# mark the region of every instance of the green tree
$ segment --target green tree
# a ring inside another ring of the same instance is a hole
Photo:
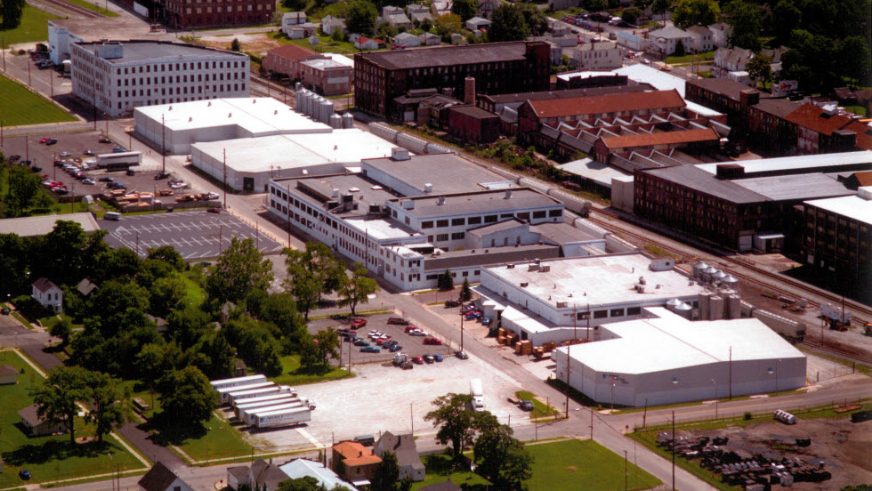
[[[11,165],[6,167],[8,183],[8,188],[5,197],[5,212],[7,216],[14,217],[23,216],[30,207],[34,206],[36,199],[42,193],[40,176],[32,171],[27,167],[18,165]],[[14,3],[18,0],[9,0]]]
[[[474,445],[474,460],[477,467],[476,471],[491,482],[496,489],[511,491],[523,489],[523,482],[532,477],[532,466],[533,460],[522,443],[513,437],[513,431],[509,426],[497,424],[487,424],[480,428],[480,433]]]
[[[95,425],[97,440],[102,443],[104,435],[112,431],[114,427],[125,422],[129,413],[130,392],[124,386],[121,380],[100,372],[92,372],[89,377],[88,397],[91,407],[84,420]]]
[[[158,382],[158,389],[162,411],[162,417],[180,427],[201,425],[211,418],[212,411],[219,401],[206,376],[197,367],[189,366],[179,370],[175,370],[168,373]]]
[[[437,288],[440,290],[450,290],[454,288],[453,278],[451,275],[450,271],[446,270],[446,271],[439,275],[437,279]]]
[[[263,257],[257,248],[253,239],[240,239],[233,237],[229,247],[222,252],[214,268],[206,279],[206,289],[211,299],[217,301],[219,305],[228,302],[238,303],[246,297],[253,290],[267,290],[273,277],[271,262]]]
[[[773,9],[772,14],[772,18],[778,21],[772,23],[773,33],[776,36],[774,41],[776,46],[783,45],[789,41],[791,32],[796,29],[801,25],[802,17],[802,10],[797,6],[793,0],[779,0]]]
[[[163,261],[177,271],[184,271],[188,269],[187,264],[182,257],[174,247],[168,245],[155,248],[148,249],[147,259]]]
[[[277,491],[321,491],[324,489],[318,480],[310,476],[304,476],[303,478],[291,479],[283,481],[278,486]]]
[[[65,346],[69,343],[72,332],[72,323],[67,317],[63,316],[56,322],[52,325],[49,331],[51,335],[61,339],[61,346]]]
[[[158,317],[166,318],[173,310],[184,308],[187,297],[187,287],[185,282],[179,276],[167,276],[158,279],[152,284],[149,290],[149,295],[150,313]]]
[[[461,291],[459,297],[460,302],[469,302],[472,298],[472,293],[470,285],[468,279],[464,279]]]
[[[345,278],[344,270],[332,251],[326,245],[311,242],[306,245],[305,251],[291,250],[286,251],[287,256],[286,261],[288,276],[284,284],[286,291],[294,297],[297,306],[303,313],[304,319],[308,319],[309,311],[317,305],[323,293],[329,292],[340,288]]]
[[[239,38],[234,38],[231,43],[230,46],[230,50],[235,52],[239,52],[241,49],[241,45],[238,39]]]
[[[345,276],[344,280],[340,288],[341,304],[349,306],[351,310],[351,315],[356,315],[356,308],[358,304],[367,303],[369,296],[377,291],[378,285],[375,280],[367,276],[367,271],[365,267],[362,263],[355,263],[352,268],[351,276]]]
[[[25,4],[25,0],[2,0],[0,3],[0,17],[2,17],[2,21],[0,21],[0,26],[5,30],[10,30],[19,26],[22,17]]]
[[[234,365],[234,350],[224,335],[219,332],[211,332],[200,338],[199,342],[190,351],[198,356],[192,362],[211,379],[220,378],[226,378],[231,376]],[[268,363],[275,363],[275,359],[269,359]],[[280,358],[278,362],[280,365]]]
[[[426,414],[425,420],[431,422],[437,429],[436,440],[441,444],[450,444],[450,449],[453,459],[461,460],[463,450],[473,442],[475,437],[477,420],[476,413],[471,409],[472,397],[468,394],[449,393],[435,399],[432,403],[436,408]]]
[[[583,0],[582,3],[584,9],[590,12],[596,12],[605,11],[608,7],[608,0]]]
[[[629,24],[635,25],[642,14],[642,12],[639,8],[635,7],[628,7],[622,11],[621,17],[623,21]]]
[[[136,376],[141,380],[152,390],[156,389],[157,382],[170,370],[174,369],[171,357],[168,352],[168,344],[157,342],[143,345],[139,352],[134,359],[134,363],[136,367]]]
[[[112,279],[101,284],[91,295],[88,312],[91,314],[88,320],[89,327],[96,327],[107,337],[112,336],[121,330],[129,328],[131,325],[140,326],[144,324],[144,316],[149,306],[149,295],[146,289],[132,282],[119,282]]]
[[[870,78],[870,50],[869,41],[861,36],[851,36],[846,38],[838,40],[835,47],[835,54],[837,60],[835,64],[839,69],[842,76],[850,80],[853,85],[864,85]]]
[[[372,491],[395,491],[399,482],[399,478],[400,470],[396,454],[390,451],[386,451],[381,457],[382,461],[376,470],[372,480]]]
[[[348,3],[345,20],[348,32],[369,35],[373,34],[376,24],[376,20],[378,17],[378,13],[375,7],[371,2],[364,0],[353,0]]]
[[[69,367],[61,366],[50,371],[44,383],[31,394],[36,405],[38,415],[55,424],[62,425],[70,435],[70,444],[75,444],[75,419],[79,409],[77,402],[87,398],[91,372],[81,367]]]
[[[0,234],[0,278],[4,278],[0,283],[0,298],[5,299],[20,292],[24,291],[28,288],[26,271],[27,273],[29,266],[30,247],[21,237],[15,234]]]
[[[167,318],[167,330],[170,338],[177,342],[182,350],[185,350],[196,344],[200,339],[208,330],[211,319],[207,313],[197,307],[189,306],[188,308],[173,310]]]
[[[107,249],[100,252],[92,268],[91,276],[94,281],[98,283],[111,279],[118,280],[130,280],[140,273],[142,266],[142,260],[138,257],[134,251],[126,248],[119,248],[115,249]]]
[[[701,25],[706,26],[717,22],[720,12],[720,8],[717,0],[676,0],[671,9],[673,23],[680,28],[685,28],[696,25]]]
[[[516,4],[502,4],[494,10],[491,18],[492,24],[488,30],[488,39],[493,42],[506,41],[517,41],[526,39],[530,34],[530,29],[527,23],[522,9]]]
[[[755,82],[755,87],[762,83],[764,87],[772,78],[771,65],[771,58],[758,52],[746,65],[746,69],[751,79]]]
[[[529,29],[530,35],[537,36],[544,35],[549,29],[547,17],[543,11],[538,8],[535,4],[527,3],[520,3],[519,6],[524,17],[525,22]]]
[[[294,299],[290,294],[282,292],[265,295],[257,302],[250,298],[247,303],[251,313],[262,321],[270,323],[276,326],[276,331],[281,335],[286,352],[298,352],[302,340],[307,334],[306,325],[296,306]]]
[[[340,342],[337,333],[331,327],[325,330],[320,331],[308,339],[301,356],[301,367],[306,371],[312,373],[322,373],[330,370],[330,358],[339,359],[339,354]]]
[[[725,6],[725,16],[732,29],[729,41],[732,46],[758,51],[762,44],[760,39],[762,28],[762,16],[760,8],[756,5],[747,2],[743,0],[733,0]]]
[[[461,22],[464,22],[477,15],[478,7],[478,0],[457,0],[452,2],[451,13],[460,17]]]
[[[462,24],[461,17],[452,13],[447,13],[437,17],[434,22],[437,33],[445,40],[447,40],[451,34],[460,32],[462,29]]]

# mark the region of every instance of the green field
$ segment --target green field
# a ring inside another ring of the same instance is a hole
[[[554,407],[539,401],[534,393],[527,391],[516,391],[515,396],[521,400],[530,400],[533,404],[533,409],[530,414],[531,418],[539,418],[557,415],[558,411]]]
[[[411,489],[414,491],[430,485],[450,481],[466,489],[473,490],[479,489],[483,490],[488,488],[489,483],[487,480],[471,471],[457,471],[452,468],[450,456],[446,454],[434,454],[423,458],[426,469],[426,473],[425,480],[414,483]]]
[[[289,355],[281,357],[282,368],[283,367],[282,375],[270,379],[277,384],[284,385],[300,385],[338,380],[351,377],[354,375],[343,368],[333,367],[329,372],[323,373],[307,373],[300,370],[300,355]]]
[[[300,39],[289,39],[283,33],[279,32],[271,35],[274,39],[283,44],[294,44],[318,52],[324,52],[351,55],[360,51],[351,43],[347,41],[338,41],[334,40],[329,36],[319,34],[318,37],[320,42],[314,46],[310,44],[308,38]]]
[[[23,125],[75,121],[74,117],[41,96],[29,90],[25,87],[5,77],[0,74],[0,119],[5,127]]]
[[[32,403],[29,392],[34,385],[41,383],[42,378],[23,360],[13,351],[2,351],[0,355],[0,365],[10,365],[25,372],[19,376],[18,384],[0,386],[0,452],[6,467],[0,475],[0,489],[25,485],[18,475],[19,470],[28,469],[33,476],[28,484],[75,478],[82,478],[116,471],[141,468],[141,464],[110,435],[102,445],[95,442],[70,446],[68,435],[29,438],[20,428],[18,411]],[[77,436],[93,436],[93,428],[79,422],[77,426]]]
[[[625,459],[592,441],[566,440],[551,443],[528,445],[527,449],[534,458],[533,477],[526,482],[530,491],[552,491],[588,489],[624,489],[625,477]],[[633,490],[650,489],[662,483],[658,479],[635,465],[628,463],[626,477],[627,489]]]
[[[65,0],[70,3],[82,7],[106,17],[116,17],[120,14],[107,9],[99,4],[101,2],[93,2],[86,0]]]
[[[25,3],[22,19],[20,24],[17,28],[9,30],[0,30],[0,47],[7,47],[14,44],[41,41],[47,41],[47,24],[48,20],[57,19],[58,17],[38,9]]]
[[[178,445],[189,457],[199,461],[252,455],[252,447],[242,437],[238,430],[234,428],[226,421],[213,414],[211,420],[205,424],[206,433],[196,438],[190,437]]]
[[[714,60],[714,51],[710,51],[701,53],[682,55],[684,56],[668,56],[666,59],[666,63],[671,65],[678,64],[684,64],[708,62]]]

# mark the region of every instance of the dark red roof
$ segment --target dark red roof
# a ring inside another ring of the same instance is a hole
[[[44,277],[39,277],[32,285],[41,292],[45,293],[52,288],[57,288],[57,285],[56,285],[48,279]]]
[[[851,118],[837,114],[832,114],[817,106],[807,102],[794,111],[787,115],[785,119],[803,128],[809,129],[821,134],[829,136],[835,131],[842,129],[851,122]]]
[[[604,144],[610,149],[642,147],[648,146],[685,143],[691,143],[709,141],[718,141],[720,136],[711,128],[704,129],[698,129],[663,132],[658,132],[650,134],[623,135],[619,136],[602,138]]]
[[[629,111],[652,110],[664,108],[683,108],[687,104],[675,89],[667,91],[605,94],[596,96],[585,96],[565,99],[533,100],[528,102],[539,117],[555,117],[575,115],[614,113]]]
[[[313,51],[297,45],[284,45],[271,50],[266,54],[269,56],[273,56],[294,61],[298,61],[324,57],[321,55]]]

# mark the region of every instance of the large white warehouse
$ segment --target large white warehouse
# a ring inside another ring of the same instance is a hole
[[[141,138],[145,139],[158,149],[164,148],[170,154],[187,154],[193,143],[218,141],[276,135],[330,133],[331,127],[302,115],[283,103],[272,98],[246,98],[218,99],[138,107],[134,111],[135,132]]]
[[[269,180],[343,173],[350,167],[360,167],[362,159],[390,156],[394,145],[370,133],[355,128],[333,130],[329,133],[289,134],[191,144],[191,157],[193,165],[220,182],[226,177],[227,185],[237,191],[266,191]]]
[[[606,340],[559,348],[552,353],[556,366],[556,377],[560,380],[567,380],[567,359],[571,360],[569,366],[569,384],[598,403],[632,407],[702,400],[794,389],[806,385],[806,359],[803,354],[757,319],[742,319],[692,322],[663,308],[646,308],[642,319],[606,324],[600,327],[600,336]]]

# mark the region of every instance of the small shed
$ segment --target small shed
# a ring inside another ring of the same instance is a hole
[[[30,436],[41,436],[50,435],[58,433],[65,433],[66,431],[63,425],[59,423],[54,423],[43,417],[39,417],[37,405],[33,404],[22,409],[18,412],[21,423]]]
[[[0,365],[0,385],[7,385],[16,384],[19,373],[17,369],[10,365]]]
[[[83,297],[88,297],[97,287],[97,285],[89,280],[88,278],[84,278],[77,284],[76,289]]]

